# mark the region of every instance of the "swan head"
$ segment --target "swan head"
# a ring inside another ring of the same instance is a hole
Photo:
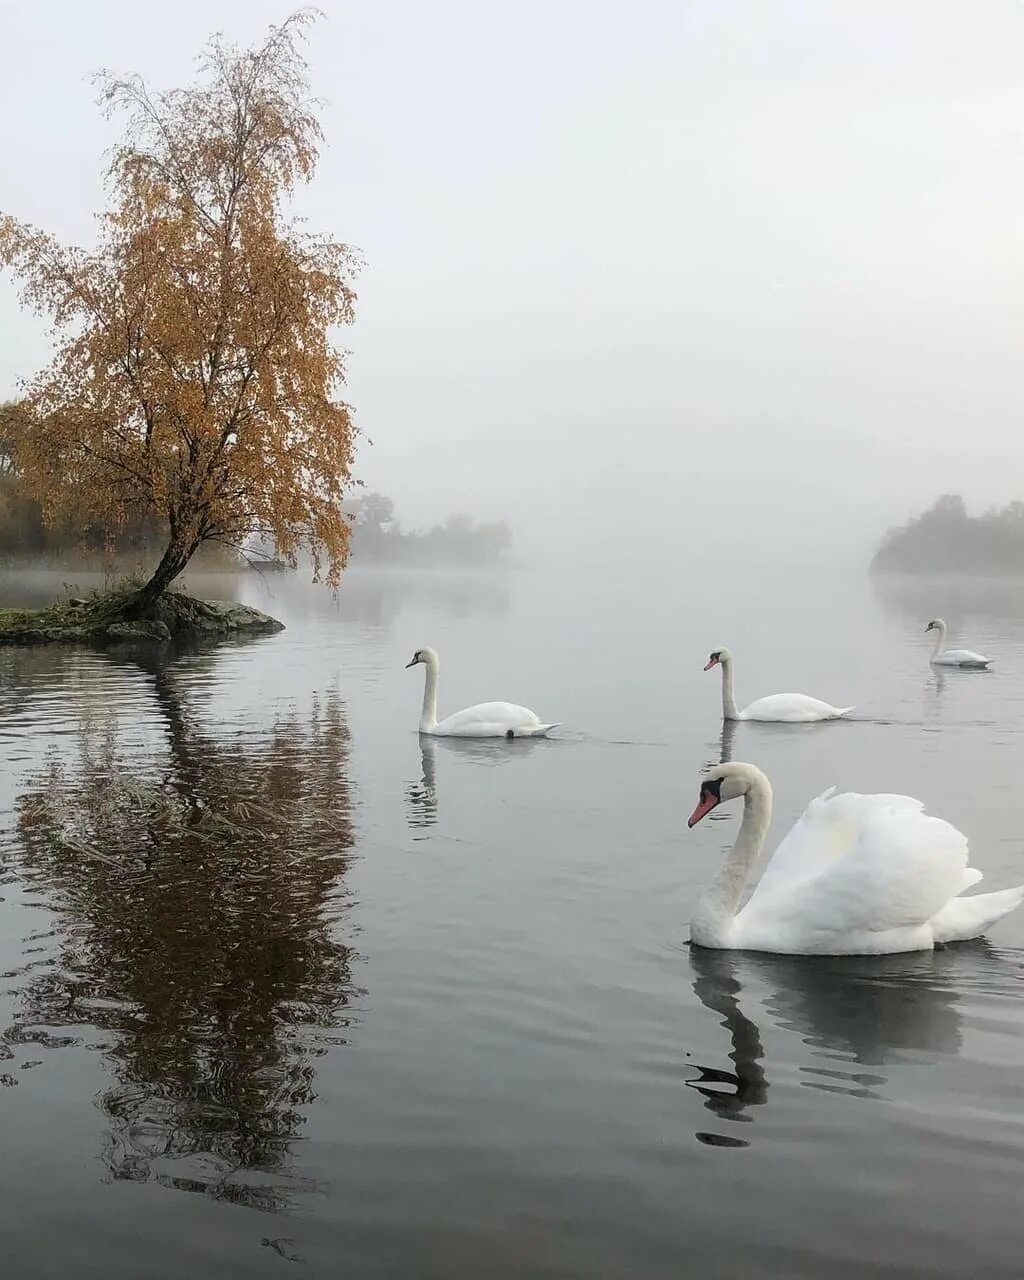
[[[703,670],[707,671],[717,665],[730,662],[732,658],[731,652],[726,648],[720,648],[711,652]]]
[[[438,656],[435,650],[429,647],[423,647],[415,651],[412,658],[406,665],[406,669],[415,665],[420,664],[432,665],[436,667],[438,663]]]
[[[943,631],[947,628],[945,622],[941,619],[932,619],[925,628],[925,634],[933,630],[938,630]]]
[[[765,776],[756,766],[740,762],[728,762],[712,767],[701,783],[698,802],[688,821],[688,827],[692,828],[713,809],[723,802],[746,796],[751,789],[761,784],[768,785]]]

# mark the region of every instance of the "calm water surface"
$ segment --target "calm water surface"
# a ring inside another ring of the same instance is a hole
[[[985,941],[918,957],[824,960],[691,953],[685,942],[691,906],[737,829],[735,812],[685,831],[701,768],[726,753],[761,764],[776,784],[776,836],[824,786],[910,792],[966,831],[989,888],[1024,880],[1024,595],[1010,584],[874,586],[856,575],[813,582],[795,573],[708,584],[691,604],[692,582],[551,571],[492,580],[352,572],[338,605],[294,581],[195,583],[212,595],[234,591],[289,623],[281,636],[201,651],[0,650],[0,1085],[0,1227],[4,1276],[93,1278],[282,1276],[615,1278],[1021,1275],[1024,912],[999,924]],[[416,730],[423,675],[403,665],[423,643],[440,649],[442,710],[493,697],[523,701],[566,727],[548,743],[420,743]],[[859,706],[853,722],[809,727],[743,725],[722,739],[718,674],[701,672],[709,649],[733,647],[739,700],[790,688]],[[945,613],[956,639],[997,657],[994,673],[929,672],[923,625]],[[26,585],[7,580],[4,603],[27,598]]]

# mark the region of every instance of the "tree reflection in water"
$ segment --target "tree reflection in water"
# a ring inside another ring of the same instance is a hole
[[[288,1151],[316,1094],[313,1059],[342,1040],[350,1018],[352,951],[335,937],[345,907],[342,880],[352,842],[349,740],[341,701],[328,695],[306,717],[280,717],[266,733],[216,733],[191,714],[174,666],[141,656],[132,660],[149,675],[165,746],[140,760],[118,725],[116,708],[99,709],[80,724],[72,767],[53,758],[18,800],[18,835],[23,873],[56,899],[64,918],[57,964],[25,989],[19,1027],[88,1025],[113,1034],[105,1049],[116,1081],[99,1099],[110,1125],[103,1155],[112,1177],[161,1183],[264,1209],[283,1208],[297,1184]],[[190,679],[216,656],[189,660]]]

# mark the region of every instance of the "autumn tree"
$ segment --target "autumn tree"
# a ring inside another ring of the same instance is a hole
[[[13,475],[16,469],[15,450],[15,437],[23,428],[24,409],[15,401],[0,402],[0,477]]]
[[[272,541],[291,563],[303,545],[311,554],[315,576],[336,584],[347,555],[348,526],[340,508],[351,466],[355,431],[348,407],[337,397],[344,378],[343,353],[332,343],[332,329],[353,320],[355,255],[344,243],[306,231],[287,208],[296,187],[313,177],[322,136],[299,43],[311,15],[300,11],[252,50],[238,50],[217,36],[208,44],[195,86],[154,95],[139,77],[100,76],[104,108],[126,122],[108,170],[109,201],[93,251],[64,247],[43,232],[0,214],[0,259],[21,279],[25,304],[53,318],[58,344],[51,364],[24,385],[27,428],[16,441],[19,470],[50,518],[72,511],[82,522],[114,527],[146,509],[167,522],[167,547],[136,604],[145,613],[206,540],[238,541],[254,533]]]

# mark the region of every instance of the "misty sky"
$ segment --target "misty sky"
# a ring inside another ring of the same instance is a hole
[[[351,352],[349,397],[370,440],[359,452],[358,475],[392,494],[410,525],[457,510],[512,519],[526,543],[553,529],[564,541],[607,540],[614,524],[635,532],[634,548],[662,544],[686,561],[705,554],[710,537],[738,549],[751,539],[839,546],[869,537],[941,491],[958,490],[974,505],[1024,496],[1020,362],[1024,96],[1024,7],[1015,0],[792,0],[634,0],[630,3],[526,0],[512,7],[466,0],[327,2],[308,46],[315,91],[325,98],[326,149],[317,179],[300,203],[313,224],[357,245],[365,256],[357,324],[343,336]],[[114,135],[97,110],[89,74],[99,67],[141,72],[158,89],[189,81],[195,55],[215,28],[249,44],[295,6],[266,0],[188,0],[140,9],[109,0],[0,2],[4,71],[0,84],[0,209],[87,244],[102,200],[101,157]],[[43,327],[23,314],[7,276],[0,278],[0,395],[46,359]]]

